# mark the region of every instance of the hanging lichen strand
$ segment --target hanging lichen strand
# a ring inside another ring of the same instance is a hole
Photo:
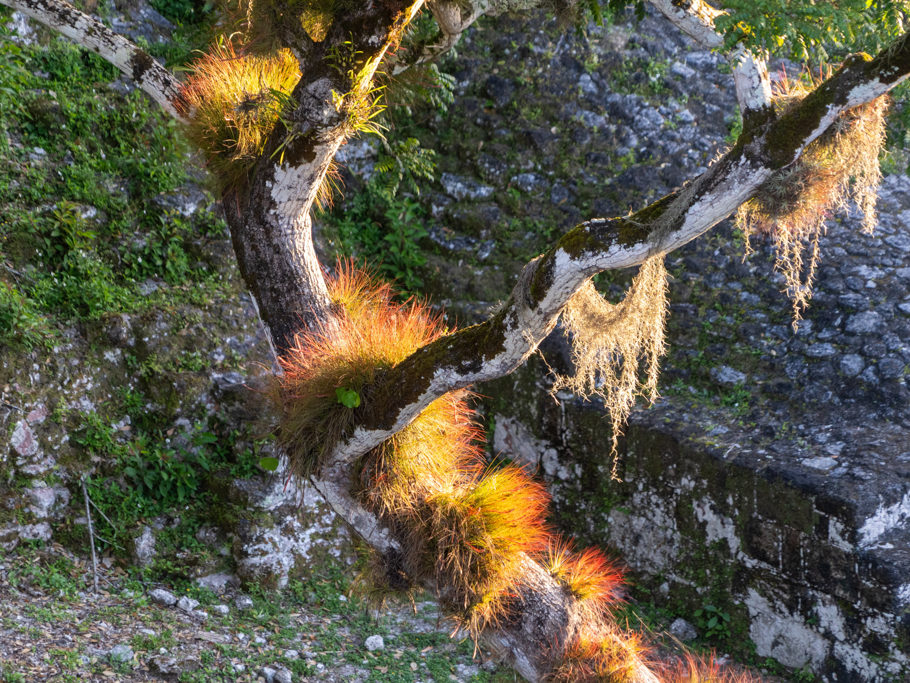
[[[180,108],[189,121],[188,135],[206,154],[209,169],[222,186],[231,186],[241,182],[250,168],[264,151],[267,139],[282,114],[290,94],[300,78],[299,64],[289,50],[282,50],[268,56],[238,54],[230,40],[215,45],[191,65],[190,74],[182,90]]]
[[[662,256],[652,256],[643,263],[624,299],[615,305],[606,301],[589,281],[574,295],[562,313],[564,329],[571,342],[574,369],[571,375],[556,375],[552,393],[565,389],[585,399],[599,397],[604,403],[610,417],[612,429],[612,477],[617,478],[617,451],[618,439],[638,396],[642,396],[653,402],[657,397],[660,358],[665,354],[665,322],[667,307],[667,275]],[[640,380],[641,366],[644,370],[644,379]]]
[[[412,423],[365,456],[358,467],[359,479],[353,494],[394,533],[402,551],[372,557],[368,580],[379,594],[431,586],[460,631],[476,639],[516,618],[525,605],[527,563],[533,561],[560,583],[573,605],[564,643],[541,642],[541,650],[554,650],[550,680],[622,681],[635,679],[648,654],[642,637],[617,624],[612,612],[622,599],[622,578],[618,568],[596,549],[576,550],[571,543],[550,532],[545,520],[549,498],[542,485],[523,468],[489,462],[482,446],[483,435],[465,389],[444,395],[429,405]],[[291,472],[297,476],[317,475],[327,452],[352,424],[355,411],[369,409],[369,386],[380,373],[446,332],[440,316],[416,300],[396,303],[391,288],[343,263],[328,284],[336,315],[335,320],[314,331],[301,332],[293,349],[280,359],[284,373],[275,377],[271,394],[278,421],[278,439],[288,456]],[[673,661],[663,665],[648,664],[667,681],[744,681],[700,661]],[[650,261],[636,281],[629,299],[659,294],[662,312],[665,276],[659,259]],[[630,315],[643,315],[633,303]],[[651,343],[655,357],[662,351]]]
[[[739,208],[736,219],[746,238],[746,254],[751,253],[750,237],[757,233],[770,235],[776,247],[776,268],[784,275],[787,293],[793,304],[793,324],[795,329],[809,301],[819,258],[819,240],[825,229],[825,222],[835,210],[846,209],[851,200],[863,214],[862,230],[870,234],[876,225],[876,197],[880,181],[879,154],[885,142],[886,128],[885,117],[889,102],[886,95],[871,102],[848,110],[823,134],[808,146],[796,162],[775,174],[761,187],[756,196]],[[774,104],[779,115],[784,114],[830,75],[830,71],[816,79],[791,80],[782,76],[776,87]]]

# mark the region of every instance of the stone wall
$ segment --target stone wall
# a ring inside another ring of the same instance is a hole
[[[586,541],[614,548],[632,572],[640,595],[685,617],[710,604],[731,615],[728,643],[751,639],[760,658],[771,657],[790,668],[811,670],[831,681],[902,680],[910,670],[910,592],[906,497],[888,505],[887,491],[894,488],[894,475],[907,474],[908,452],[894,458],[895,469],[867,467],[860,457],[841,464],[835,473],[820,471],[815,461],[829,457],[796,439],[774,439],[789,446],[789,455],[770,454],[766,443],[753,443],[751,429],[732,426],[737,422],[714,408],[672,400],[635,413],[621,446],[619,482],[610,480],[609,425],[600,409],[565,396],[557,403],[548,395],[539,362],[481,389],[489,399],[494,426],[493,447],[497,454],[536,466],[550,483],[558,526]],[[897,447],[904,433],[893,433]]]

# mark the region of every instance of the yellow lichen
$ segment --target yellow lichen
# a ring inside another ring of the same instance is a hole
[[[589,281],[573,296],[561,314],[565,330],[571,340],[574,371],[570,376],[558,375],[552,389],[554,393],[564,388],[586,399],[596,396],[603,400],[612,424],[613,477],[617,478],[617,443],[625,422],[638,396],[644,396],[652,402],[656,399],[660,357],[665,353],[664,336],[667,278],[662,256],[652,256],[643,263],[624,299],[615,305],[606,301]],[[644,366],[644,379],[640,381],[640,366]]]

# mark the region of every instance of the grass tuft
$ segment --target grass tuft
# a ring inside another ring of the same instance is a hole
[[[560,666],[551,673],[548,679],[554,683],[591,683],[598,682],[625,683],[640,680],[638,675],[642,662],[643,646],[640,637],[633,633],[613,634],[599,638],[582,633],[574,638],[566,648]]]
[[[467,609],[486,600],[493,604],[489,594],[501,592],[514,583],[522,553],[534,553],[546,546],[547,535],[544,519],[548,497],[543,487],[534,481],[520,468],[510,466],[485,472],[476,479],[450,491],[443,490],[429,496],[414,520],[412,547],[420,550],[420,560],[440,588],[448,591],[447,600],[457,609]]]
[[[688,653],[683,660],[679,660],[661,670],[661,679],[667,683],[758,683],[760,679],[747,672],[734,669],[720,665],[712,655],[703,659]]]
[[[825,221],[835,211],[845,209],[851,201],[863,214],[862,229],[871,234],[876,223],[876,196],[881,177],[879,154],[885,143],[888,96],[845,111],[826,132],[808,146],[796,162],[772,176],[751,200],[740,206],[736,219],[747,239],[747,255],[751,252],[750,237],[755,234],[770,234],[776,248],[776,267],[785,277],[787,293],[793,304],[793,325],[795,329],[809,301],[819,258],[819,240],[825,229]],[[829,70],[814,78],[807,73],[800,79],[781,78],[776,85],[774,104],[779,114],[785,114],[831,74]]]
[[[607,559],[601,551],[593,548],[587,548],[581,551],[575,551],[572,542],[555,536],[550,542],[545,555],[544,566],[555,578],[559,579],[578,600],[589,604],[597,611],[605,611],[612,605],[619,601],[619,591],[622,581],[622,572]]]
[[[330,295],[337,311],[332,323],[312,331],[302,331],[297,335],[293,347],[279,359],[284,374],[274,378],[269,394],[278,415],[277,440],[288,456],[291,474],[304,477],[316,472],[328,448],[335,445],[351,422],[356,408],[341,404],[338,391],[355,392],[363,406],[369,403],[369,398],[361,395],[364,388],[374,380],[377,373],[398,363],[422,346],[439,337],[446,329],[440,316],[413,298],[401,304],[392,301],[392,290],[386,285],[373,284],[369,275],[356,271],[348,264],[341,264],[338,276],[329,282]]]
[[[289,50],[282,50],[268,56],[257,56],[237,53],[229,40],[215,45],[192,64],[190,76],[183,87],[180,106],[184,114],[190,119],[189,136],[206,154],[209,167],[222,183],[229,185],[239,183],[264,150],[268,137],[279,120],[287,98],[300,78],[298,61]]]

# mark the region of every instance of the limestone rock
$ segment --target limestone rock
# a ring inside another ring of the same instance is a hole
[[[243,594],[239,594],[234,600],[234,604],[237,609],[243,611],[253,608],[254,604],[252,599],[248,596]]]
[[[70,500],[69,490],[62,486],[50,487],[46,485],[44,481],[35,481],[33,485],[25,490],[24,494],[29,503],[28,510],[37,520],[54,519]]]
[[[153,530],[148,526],[143,525],[139,535],[133,538],[132,556],[136,565],[141,568],[147,568],[152,564],[156,556],[155,541],[155,536]]]
[[[167,590],[161,588],[157,588],[150,591],[149,596],[152,602],[160,605],[169,607],[175,605],[178,600],[174,594]]]
[[[235,575],[224,573],[215,573],[195,579],[195,583],[200,587],[208,589],[217,594],[221,594],[225,592],[228,587],[235,587],[239,585],[239,580]]]
[[[199,601],[196,600],[187,596],[182,596],[176,603],[177,608],[187,613],[192,613],[199,604]]]
[[[695,639],[698,635],[698,634],[694,626],[683,618],[677,618],[670,624],[669,631],[674,637],[683,642],[687,642]]]
[[[123,663],[132,662],[134,655],[134,653],[130,646],[126,644],[118,644],[112,648],[109,654],[111,661],[119,663]]]

